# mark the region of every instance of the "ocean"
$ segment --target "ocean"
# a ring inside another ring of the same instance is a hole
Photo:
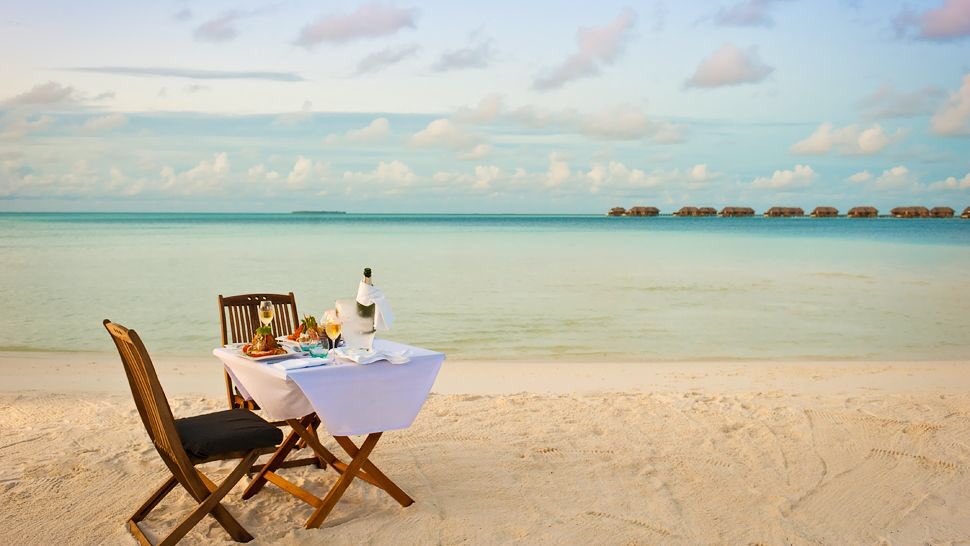
[[[446,352],[450,359],[603,361],[665,361],[767,359],[789,360],[828,359],[866,360],[967,359],[970,349],[970,221],[957,219],[656,218],[611,218],[603,216],[225,214],[32,214],[0,213],[0,301],[7,312],[0,313],[0,351],[113,351],[100,320],[107,318],[138,330],[153,354],[206,355],[219,341],[218,294],[294,291],[300,313],[321,314],[335,299],[354,295],[363,267],[372,267],[375,281],[391,302],[398,321],[381,336]]]

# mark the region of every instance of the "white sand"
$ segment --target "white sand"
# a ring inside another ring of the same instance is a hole
[[[418,502],[406,509],[367,484],[354,483],[322,529],[307,531],[301,527],[311,508],[271,486],[250,501],[240,501],[241,484],[225,504],[262,544],[457,543],[849,544],[949,544],[970,542],[970,362],[836,363],[667,363],[596,364],[447,362],[431,397],[412,429],[387,433],[372,458]],[[122,522],[165,473],[136,415],[119,361],[112,355],[5,353],[0,362],[0,544],[134,544]],[[178,417],[224,407],[221,371],[215,359],[165,359],[156,364]],[[158,538],[194,505],[178,490],[148,519],[147,526]],[[283,471],[296,482],[322,494],[336,475],[307,468]],[[227,535],[209,518],[188,535],[186,544],[228,544]],[[207,465],[205,469],[221,478],[230,465]]]

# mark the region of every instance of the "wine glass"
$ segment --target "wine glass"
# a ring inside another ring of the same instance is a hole
[[[258,317],[263,326],[268,326],[273,320],[275,313],[274,307],[272,301],[264,300],[259,302],[258,311]]]
[[[336,309],[328,309],[324,314],[324,324],[325,334],[331,340],[330,348],[335,348],[337,339],[341,334],[341,321]]]

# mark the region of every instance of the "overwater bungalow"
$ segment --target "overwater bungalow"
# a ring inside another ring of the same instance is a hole
[[[708,207],[699,207],[686,206],[673,213],[676,216],[713,216],[717,214],[716,208]]]
[[[626,213],[626,209],[622,207],[614,207],[609,210],[608,214],[607,212],[608,216],[624,216]]]
[[[858,206],[851,208],[848,212],[847,217],[852,218],[874,218],[878,217],[879,213],[875,207],[867,206]]]
[[[824,217],[838,217],[839,213],[838,209],[834,207],[823,206],[819,206],[814,209],[811,213],[811,217],[821,218]]]
[[[970,207],[967,207],[967,209],[966,207],[961,215],[961,218],[968,219],[970,219]]]
[[[907,207],[896,207],[891,210],[891,215],[895,218],[925,218],[929,217],[929,209],[922,206],[909,206]]]
[[[935,207],[929,210],[929,216],[932,218],[950,218],[954,217],[955,213],[954,209],[947,207]]]
[[[772,207],[764,213],[764,217],[800,217],[804,216],[804,211],[802,208],[794,207]]]
[[[626,216],[658,216],[660,212],[658,208],[654,207],[635,206],[627,211]]]
[[[723,217],[737,217],[754,216],[755,212],[753,208],[747,207],[724,207],[719,214]]]

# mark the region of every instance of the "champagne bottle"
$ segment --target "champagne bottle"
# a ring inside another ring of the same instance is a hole
[[[372,325],[375,315],[375,304],[367,305],[368,306],[363,305],[358,302],[357,305],[357,310],[358,316],[369,320]],[[363,278],[362,282],[368,285],[374,285],[371,278],[372,274],[372,270],[368,267],[363,269]]]

